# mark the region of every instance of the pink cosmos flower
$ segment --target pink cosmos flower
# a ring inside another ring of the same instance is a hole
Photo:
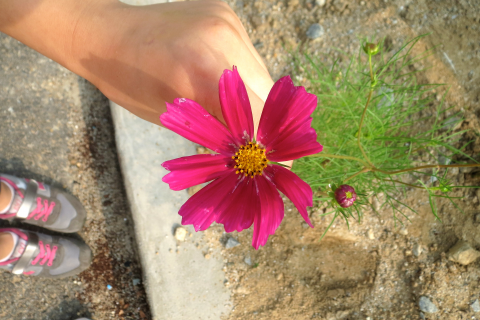
[[[167,103],[167,112],[160,116],[160,121],[165,127],[190,140],[212,150],[218,154],[203,154],[184,157],[164,162],[162,166],[170,171],[163,179],[174,190],[180,190],[213,180],[213,181],[191,197],[179,210],[184,225],[192,224],[196,231],[207,229],[214,221],[223,224],[226,232],[241,231],[254,224],[252,245],[257,249],[260,245],[265,245],[269,236],[278,228],[284,216],[284,204],[277,189],[291,200],[307,223],[313,227],[309,219],[306,207],[312,205],[312,191],[310,186],[289,170],[271,163],[292,160],[322,151],[323,147],[316,141],[317,137],[315,130],[311,126],[311,115],[318,103],[315,95],[307,93],[303,87],[295,87],[289,76],[283,77],[275,83],[269,94],[262,113],[257,135],[254,140],[254,127],[250,103],[245,86],[234,66],[233,71],[225,70],[219,81],[219,91],[222,113],[227,126],[216,119],[197,103],[188,99],[175,99],[174,104]]]

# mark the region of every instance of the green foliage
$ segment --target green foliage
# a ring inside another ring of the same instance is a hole
[[[461,115],[454,113],[447,117],[447,112],[452,113],[451,108],[447,109],[443,103],[445,95],[437,102],[436,93],[442,84],[420,84],[417,79],[416,65],[432,53],[428,50],[419,56],[411,56],[411,49],[422,36],[410,41],[388,57],[380,47],[380,53],[373,58],[366,55],[360,46],[358,54],[350,58],[343,52],[341,60],[322,62],[321,57],[295,55],[295,79],[306,79],[307,91],[318,95],[318,106],[313,115],[312,127],[317,131],[319,141],[324,147],[324,151],[316,155],[300,159],[295,162],[293,170],[312,187],[316,195],[314,200],[328,203],[329,209],[325,215],[333,215],[333,220],[340,216],[347,221],[351,218],[361,221],[363,207],[370,206],[369,197],[375,197],[381,204],[382,210],[390,206],[395,220],[402,222],[401,216],[408,220],[406,212],[415,210],[406,204],[399,195],[408,188],[417,188],[428,196],[433,214],[438,218],[435,201],[436,197],[446,197],[458,208],[448,193],[454,188],[445,177],[448,168],[432,168],[413,170],[408,168],[421,166],[420,158],[430,155],[429,165],[438,162],[442,165],[455,164],[456,154],[476,162],[462,151],[465,146],[455,148],[464,131],[453,130],[462,120]],[[358,199],[351,208],[340,208],[331,197],[331,185],[349,184],[357,190]],[[360,123],[371,91],[371,98],[360,130]]]

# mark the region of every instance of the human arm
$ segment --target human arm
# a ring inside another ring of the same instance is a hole
[[[231,69],[235,64],[246,85],[251,102],[254,119],[257,127],[265,99],[273,83],[264,64],[252,45],[239,19],[227,5],[219,1],[178,2],[138,7],[131,6],[112,0],[82,1],[73,0],[0,0],[0,31],[8,34],[85,78],[98,87],[108,98],[148,121],[159,124],[159,115],[166,111],[165,102],[172,102],[174,98],[184,97],[197,101],[216,117],[223,121],[218,96],[218,80],[224,69]]]

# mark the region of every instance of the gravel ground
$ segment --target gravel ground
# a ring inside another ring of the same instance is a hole
[[[335,224],[322,242],[317,241],[330,221],[320,216],[321,205],[310,210],[315,229],[307,228],[294,208],[287,201],[285,220],[263,249],[256,251],[251,248],[251,230],[226,235],[218,224],[204,232],[206,259],[211,258],[209,248],[221,247],[227,286],[233,291],[233,310],[226,320],[281,319],[480,319],[480,264],[478,260],[465,267],[447,259],[447,252],[460,238],[479,250],[480,242],[479,194],[469,190],[462,190],[453,195],[465,197],[459,203],[464,215],[445,202],[438,204],[443,223],[436,222],[428,209],[428,198],[417,192],[407,193],[408,203],[420,211],[404,228],[394,227],[391,212],[385,211],[378,216],[367,213],[362,225],[352,224],[350,230],[341,221]],[[3,36],[0,40],[0,61],[6,77],[0,79],[1,119],[0,171],[31,177],[66,188],[80,198],[88,210],[89,217],[82,236],[95,252],[96,257],[91,268],[77,278],[55,281],[13,277],[9,274],[0,273],[4,293],[1,300],[0,319],[72,319],[78,314],[103,319],[150,319],[142,284],[134,285],[133,280],[141,278],[128,212],[117,166],[107,101],[90,85],[57,65]],[[480,151],[479,122],[480,76],[479,32],[480,14],[478,1],[388,0],[357,1],[335,0],[295,0],[275,1],[229,0],[229,4],[237,13],[275,80],[292,72],[289,52],[299,49],[321,56],[328,63],[340,56],[339,49],[350,53],[357,50],[363,36],[385,37],[390,50],[398,49],[402,42],[427,32],[433,34],[422,40],[412,53],[417,54],[436,45],[437,51],[424,62],[432,68],[418,76],[421,83],[446,83],[451,85],[446,104],[466,116],[461,128],[477,131],[463,138],[475,140],[465,151],[475,157]],[[452,170],[449,177],[458,184],[480,185],[479,170]],[[231,236],[241,244],[230,249],[223,246]],[[307,32],[314,23],[321,25],[308,33],[313,39],[307,38]],[[296,85],[307,85],[300,77],[295,79]],[[42,117],[35,117],[43,106]]]
[[[241,245],[222,251],[227,280],[224,284],[233,291],[233,309],[227,320],[286,319],[370,320],[385,319],[480,319],[480,259],[465,266],[448,259],[448,251],[461,239],[476,249],[480,248],[479,192],[474,189],[462,189],[451,195],[463,198],[457,201],[465,215],[446,201],[439,201],[438,207],[443,223],[434,220],[425,193],[411,190],[407,193],[406,202],[418,211],[418,215],[407,213],[412,222],[404,221],[406,227],[394,226],[391,210],[381,210],[380,215],[367,211],[361,224],[351,222],[349,230],[344,222],[336,221],[323,240],[318,242],[331,218],[321,217],[324,212],[321,204],[311,209],[310,216],[315,229],[308,228],[292,204],[287,200],[285,217],[275,235],[270,237],[266,246],[256,251],[251,246],[251,230],[225,235],[221,226],[214,226],[205,232],[206,240],[213,246],[221,246],[221,238],[234,237]],[[399,49],[402,43],[421,34],[432,33],[419,42],[411,54],[415,55],[435,47],[433,54],[413,67],[412,71],[430,68],[418,74],[419,83],[446,83],[449,89],[446,101],[452,112],[461,112],[465,119],[460,128],[473,130],[463,136],[463,142],[474,141],[466,149],[467,153],[478,160],[480,145],[478,116],[480,108],[480,56],[479,43],[480,1],[386,0],[357,1],[335,0],[298,0],[276,1],[232,0],[227,1],[239,16],[274,79],[292,73],[291,53],[299,50],[319,58],[329,66],[336,58],[340,64],[345,63],[342,52],[356,53],[363,38],[385,39],[390,54]],[[478,169],[450,170],[448,178],[458,185],[480,186],[480,173]],[[296,85],[309,85],[300,75],[293,78]],[[422,160],[433,164],[436,160],[422,154]],[[439,90],[436,95],[439,100],[444,90]]]
[[[119,170],[108,101],[99,91],[87,82],[55,63],[7,36],[0,34],[0,150],[0,172],[38,180],[65,189],[79,198],[87,210],[88,217],[85,227],[79,235],[91,248],[94,254],[93,262],[90,268],[78,276],[57,280],[12,275],[6,272],[0,272],[0,319],[53,319],[64,320],[75,319],[81,316],[97,319],[149,319],[150,315],[142,282],[142,275],[137,255],[132,222]],[[16,222],[12,225],[28,229],[36,229]],[[1,226],[7,226],[9,222],[2,222]]]

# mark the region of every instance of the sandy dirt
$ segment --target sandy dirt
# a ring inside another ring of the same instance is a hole
[[[434,220],[425,193],[411,190],[407,192],[406,202],[415,208],[420,214],[407,213],[411,221],[395,226],[391,210],[380,210],[380,216],[366,210],[362,224],[352,223],[349,231],[344,222],[337,220],[323,241],[318,241],[330,221],[329,217],[319,217],[323,210],[321,203],[309,211],[315,228],[311,229],[304,222],[293,205],[286,200],[286,216],[275,235],[270,238],[266,246],[255,252],[251,245],[252,230],[225,235],[221,226],[216,225],[205,232],[205,240],[210,247],[222,246],[228,237],[236,238],[241,244],[233,248],[223,249],[226,277],[225,285],[233,290],[234,309],[226,320],[278,319],[480,319],[480,313],[475,313],[471,305],[479,296],[480,260],[464,266],[448,260],[446,253],[461,238],[475,248],[480,249],[480,219],[474,219],[480,211],[478,207],[480,194],[473,189],[458,190],[451,195],[465,197],[456,203],[465,211],[464,215],[447,202],[439,201],[440,222]],[[228,2],[242,20],[255,46],[262,56],[275,80],[292,72],[289,51],[298,49],[323,57],[327,61],[338,56],[337,48],[349,53],[357,52],[362,37],[386,38],[391,51],[399,49],[402,43],[420,34],[432,33],[418,43],[412,54],[420,53],[436,45],[436,53],[414,68],[432,67],[427,71],[421,73],[418,80],[422,83],[446,83],[451,87],[447,97],[447,106],[454,106],[453,111],[462,111],[465,119],[459,129],[474,129],[461,140],[474,140],[467,150],[468,154],[477,158],[480,150],[479,126],[478,122],[480,90],[480,3],[476,1],[343,1],[339,0],[315,1],[296,0],[284,1],[268,1],[239,0]],[[457,185],[479,185],[480,169],[451,170],[448,177]],[[311,40],[306,37],[307,27],[318,22],[326,32],[321,38]],[[420,312],[419,301],[422,296],[426,297],[440,310],[434,313]],[[421,159],[433,164],[434,159],[425,157]],[[207,245],[205,258],[210,258]],[[443,91],[438,90],[439,99]]]

